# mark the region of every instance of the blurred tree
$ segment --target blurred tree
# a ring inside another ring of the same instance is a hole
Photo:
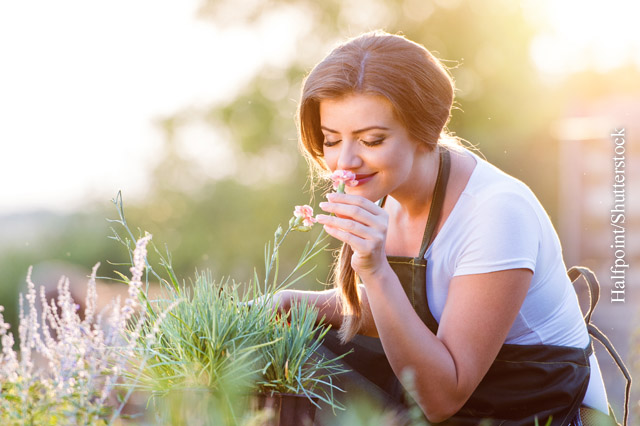
[[[295,9],[300,13],[290,15],[303,18],[286,29],[296,38],[297,54],[286,63],[268,66],[258,71],[254,79],[231,102],[177,112],[160,123],[165,139],[163,157],[156,168],[148,203],[140,204],[130,211],[145,228],[157,228],[169,243],[177,268],[186,271],[205,267],[240,280],[248,280],[253,265],[261,265],[262,246],[278,224],[287,221],[293,205],[309,202],[303,191],[307,168],[296,151],[295,109],[302,78],[331,47],[345,38],[373,28],[383,28],[391,32],[401,32],[432,50],[449,65],[458,85],[458,104],[449,128],[481,149],[490,161],[541,190],[545,205],[555,206],[553,160],[551,141],[546,134],[546,123],[558,112],[546,102],[547,94],[541,89],[529,55],[528,47],[535,30],[518,3],[492,0],[479,4],[473,1],[433,2],[427,3],[415,0],[363,1],[259,0],[240,2],[225,0],[208,0],[201,3],[200,16],[218,26],[253,26],[267,15]],[[199,158],[187,158],[181,146],[181,134],[193,125],[208,126],[213,136],[207,143],[223,146],[231,153],[220,165],[212,158],[209,167],[230,168],[224,178],[199,182],[197,170],[203,167]],[[542,180],[538,173],[541,163],[548,171]],[[532,159],[529,147],[536,142],[536,154]]]
[[[106,238],[110,233],[109,226],[104,217],[115,217],[115,211],[104,208],[96,208],[66,216],[50,213],[40,212],[14,219],[25,223],[28,227],[37,229],[19,236],[11,243],[0,247],[0,304],[6,308],[5,317],[9,323],[14,325],[12,332],[17,333],[18,302],[18,294],[25,291],[27,271],[31,265],[36,270],[42,262],[59,261],[63,263],[78,265],[84,269],[88,278],[92,266],[101,261],[99,275],[110,276],[115,268],[107,263],[110,261],[118,263],[128,260],[127,254],[114,243]],[[49,284],[56,284],[61,277],[49,277]],[[46,283],[35,281],[36,287]],[[127,273],[126,268],[119,268],[120,272]],[[87,282],[81,282],[74,285],[83,285]]]
[[[249,31],[278,13],[291,17],[284,29],[297,44],[295,55],[265,65],[231,101],[177,111],[157,122],[164,137],[147,196],[142,200],[131,199],[124,193],[125,211],[132,226],[154,233],[154,242],[161,247],[166,243],[180,277],[190,277],[194,269],[211,268],[215,274],[246,282],[256,265],[261,270],[264,243],[271,238],[278,224],[286,224],[294,206],[321,196],[321,189],[311,194],[305,165],[296,148],[295,106],[303,76],[337,43],[362,32],[378,28],[402,33],[426,46],[449,65],[457,86],[457,101],[449,129],[479,148],[490,161],[531,186],[551,215],[555,216],[557,193],[557,159],[555,143],[549,132],[555,118],[564,115],[569,99],[581,92],[581,99],[595,98],[610,90],[624,91],[637,86],[638,68],[619,74],[583,73],[561,87],[543,84],[530,58],[530,43],[538,25],[531,20],[527,1],[491,0],[480,2],[469,0],[323,0],[202,0],[199,15],[218,27],[232,27]],[[105,238],[109,233],[104,217],[116,217],[115,210],[108,203],[91,213],[71,216],[50,227],[48,240],[33,247],[0,257],[0,265],[7,288],[12,288],[25,277],[27,265],[40,259],[69,259],[87,268],[97,261],[122,260],[124,253],[115,243]],[[307,235],[297,235],[283,247],[283,268],[295,260]],[[315,280],[327,281],[329,252],[321,260]],[[220,58],[221,66],[235,66],[229,58]],[[101,270],[105,274],[109,267],[104,264]],[[312,278],[306,285],[317,285]]]

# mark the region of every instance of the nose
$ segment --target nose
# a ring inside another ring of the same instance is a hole
[[[362,164],[362,159],[358,147],[357,141],[344,141],[340,146],[340,151],[337,164],[337,169],[348,170],[353,170],[359,168]]]

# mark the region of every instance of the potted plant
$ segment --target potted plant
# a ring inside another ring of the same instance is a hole
[[[331,392],[336,389],[331,382],[333,376],[342,372],[342,368],[332,359],[325,359],[318,350],[328,329],[317,322],[317,311],[305,303],[293,303],[287,316],[280,316],[269,330],[267,340],[274,343],[260,347],[264,366],[257,382],[259,391],[257,402],[259,408],[267,407],[272,409],[274,414],[274,424],[285,425],[312,424],[318,402],[335,405]]]
[[[257,272],[245,287],[229,279],[217,281],[208,272],[197,273],[190,284],[179,281],[172,268],[169,254],[158,253],[163,274],[147,264],[148,272],[162,284],[164,295],[153,300],[142,290],[141,296],[147,320],[142,334],[154,335],[154,339],[139,339],[147,360],[138,387],[150,392],[158,416],[165,418],[180,410],[187,416],[194,414],[198,407],[225,424],[238,424],[254,416],[257,409],[271,409],[271,424],[283,424],[288,419],[298,419],[298,424],[313,418],[313,413],[319,401],[336,408],[333,395],[338,389],[331,379],[343,371],[338,358],[327,359],[317,351],[328,329],[317,317],[317,310],[304,303],[295,304],[285,316],[272,307],[275,292],[294,284],[314,269],[301,270],[324,248],[326,235],[321,232],[313,242],[307,244],[293,270],[283,279],[279,278],[279,248],[291,231],[309,231],[313,223],[312,211],[309,206],[296,207],[286,232],[280,226],[266,247],[264,279],[260,279]],[[113,221],[121,226],[125,233],[125,238],[114,230],[114,237],[131,251],[135,238],[126,223],[120,193],[114,201],[118,208],[119,219]],[[159,316],[170,307],[171,311],[163,319]],[[263,302],[251,304],[254,299]],[[282,409],[291,413],[280,414]]]

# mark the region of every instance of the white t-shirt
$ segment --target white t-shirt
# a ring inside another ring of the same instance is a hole
[[[575,292],[567,275],[559,239],[547,214],[531,190],[524,184],[467,150],[452,150],[451,156],[471,154],[477,162],[467,185],[446,221],[425,254],[427,261],[427,293],[429,308],[436,320],[440,321],[448,293],[450,281],[454,276],[485,273],[525,267],[533,271],[533,278],[524,302],[504,343],[528,345],[545,344],[585,348],[590,341]],[[608,400],[595,354],[590,357],[591,375],[584,404],[608,414]]]

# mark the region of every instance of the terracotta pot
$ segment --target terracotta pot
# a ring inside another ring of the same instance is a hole
[[[274,413],[273,420],[267,424],[270,426],[309,426],[313,425],[315,416],[316,406],[305,394],[278,394],[268,395],[258,394],[255,398],[256,409],[272,409]],[[317,403],[317,398],[312,399]]]

